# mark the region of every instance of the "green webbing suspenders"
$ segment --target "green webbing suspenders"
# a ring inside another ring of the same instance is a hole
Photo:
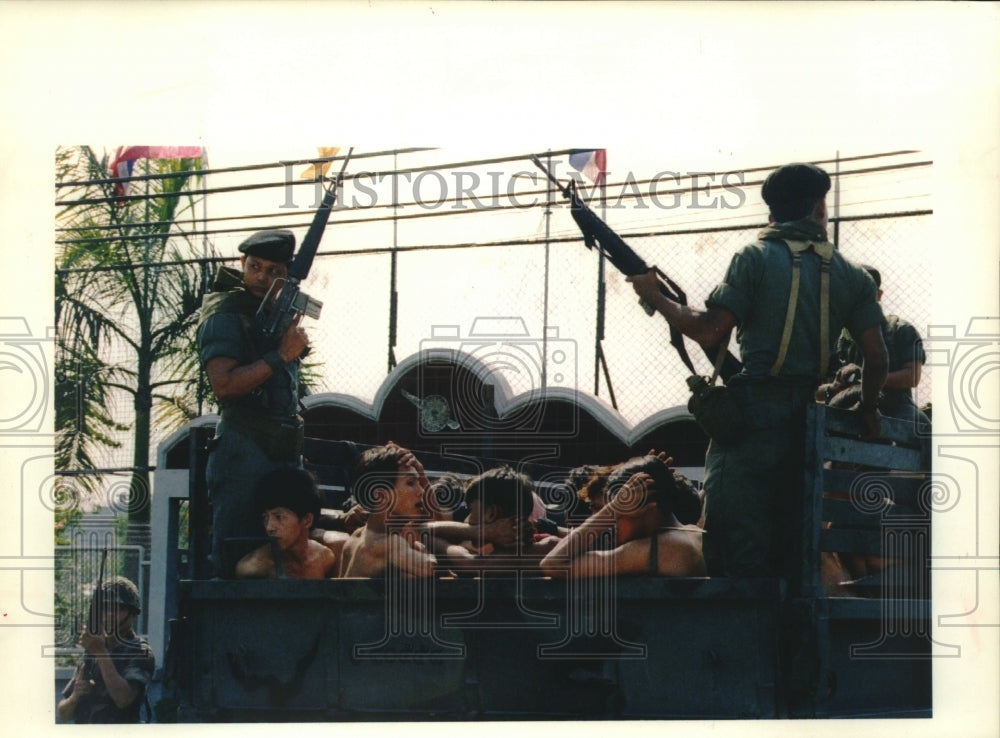
[[[773,377],[778,375],[783,365],[791,339],[800,281],[801,252],[811,249],[821,257],[820,310],[820,355],[819,376],[826,374],[829,358],[829,291],[830,261],[833,251],[833,245],[828,242],[795,241],[785,240],[786,244],[791,251],[793,260],[791,282],[784,327],[776,360],[769,373]]]

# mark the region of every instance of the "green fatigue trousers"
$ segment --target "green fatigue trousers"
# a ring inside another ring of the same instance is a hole
[[[810,387],[760,383],[741,386],[748,429],[740,440],[726,445],[711,441],[707,454],[704,482],[706,505],[706,528],[704,551],[709,574],[713,576],[785,576],[792,584],[798,580],[802,497],[804,484],[804,465],[805,407],[814,398]]]

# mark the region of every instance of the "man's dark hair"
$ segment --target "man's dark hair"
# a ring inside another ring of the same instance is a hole
[[[874,267],[870,265],[864,264],[862,266],[874,280],[876,285],[877,289],[881,289],[881,276],[879,270]]]
[[[322,502],[315,478],[311,473],[303,469],[291,467],[282,467],[267,474],[258,481],[254,495],[255,511],[259,515],[270,509],[284,507],[290,509],[301,519],[308,513],[312,513],[314,525],[319,518]]]
[[[533,507],[533,483],[529,477],[505,465],[491,469],[473,478],[466,489],[466,502],[470,507],[476,500],[482,500],[483,511],[492,506],[498,507],[498,517],[529,516]]]
[[[654,456],[646,456],[631,459],[618,466],[608,478],[605,495],[609,501],[614,498],[634,474],[645,473],[653,479],[652,499],[664,515],[673,514],[681,524],[696,523],[701,515],[701,501],[692,485],[679,484],[673,473],[667,465]]]
[[[445,513],[454,511],[454,509],[462,504],[464,497],[465,486],[461,479],[451,473],[445,473],[433,481],[430,486],[431,494],[425,504],[434,506],[436,511]]]
[[[579,490],[577,494],[578,498],[586,504],[595,499],[603,499],[610,475],[614,472],[615,466],[598,466],[585,484]]]
[[[768,206],[771,215],[775,222],[785,222],[797,220],[811,215],[816,205],[825,197],[831,186],[830,177],[824,170],[814,165],[805,163],[795,163],[780,167],[768,175],[762,186],[762,197]]]
[[[375,512],[380,508],[374,494],[376,489],[386,489],[390,491],[394,490],[399,471],[399,460],[402,454],[399,448],[387,446],[379,446],[365,450],[358,461],[352,483],[352,495],[368,512]]]
[[[573,493],[578,493],[590,480],[593,475],[600,467],[595,464],[588,464],[572,468],[568,473],[564,483]]]

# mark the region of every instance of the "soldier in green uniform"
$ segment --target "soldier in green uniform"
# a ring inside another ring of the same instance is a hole
[[[207,482],[213,511],[212,556],[217,576],[231,576],[235,562],[256,545],[251,542],[225,542],[229,539],[260,536],[260,522],[253,510],[253,492],[260,477],[282,466],[301,466],[302,420],[298,413],[298,373],[300,360],[308,345],[308,338],[296,320],[274,347],[259,346],[252,328],[253,317],[276,280],[284,279],[295,248],[295,235],[285,230],[272,230],[255,233],[240,245],[242,272],[222,267],[212,291],[204,297],[197,334],[199,357],[221,410],[207,467]]]
[[[912,324],[896,315],[886,315],[882,327],[882,333],[888,352],[889,362],[887,379],[879,399],[879,411],[886,416],[928,423],[914,404],[913,391],[919,384],[926,357],[920,334]],[[854,375],[863,359],[860,349],[848,331],[842,331],[837,344],[838,376]],[[821,386],[822,394],[816,399],[829,402],[826,395],[833,396],[850,385],[840,380]],[[863,265],[874,280],[878,289],[877,295],[880,302],[883,293],[880,272],[872,266]],[[857,401],[852,394],[851,400]]]
[[[733,257],[723,281],[709,294],[704,311],[682,306],[661,296],[654,272],[629,278],[640,297],[655,307],[674,326],[705,347],[725,346],[735,327],[744,368],[726,384],[743,406],[746,427],[738,439],[724,444],[712,439],[707,453],[704,485],[706,498],[705,557],[710,575],[794,577],[799,564],[795,551],[795,533],[800,525],[805,407],[814,400],[818,379],[827,367],[821,356],[822,263],[828,261],[828,306],[827,355],[831,355],[837,336],[845,325],[856,338],[863,355],[861,421],[864,438],[878,437],[880,424],[876,401],[886,375],[886,351],[879,328],[882,318],[872,278],[833,249],[826,237],[829,177],[824,170],[806,163],[780,166],[763,182],[762,195],[770,211],[770,226],[759,233],[757,241],[741,249]],[[789,338],[783,342],[786,314],[793,283],[793,263],[799,261],[797,298]]]
[[[57,708],[58,721],[82,724],[101,723],[138,723],[147,688],[154,674],[155,658],[147,642],[136,635],[133,629],[136,618],[141,611],[140,597],[136,586],[125,577],[113,576],[103,582],[100,590],[94,594],[101,604],[101,633],[90,632],[85,625],[78,640],[86,653],[72,680],[67,684]]]

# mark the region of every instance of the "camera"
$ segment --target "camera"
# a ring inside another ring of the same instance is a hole
[[[521,317],[480,317],[473,320],[470,330],[464,336],[460,325],[433,325],[430,338],[420,341],[419,398],[433,397],[437,413],[443,413],[441,401],[447,402],[450,422],[444,425],[437,423],[433,432],[421,423],[421,433],[491,436],[520,436],[527,434],[550,436],[572,436],[578,428],[577,385],[577,346],[574,340],[560,337],[558,327],[547,327],[544,336],[532,336]]]

